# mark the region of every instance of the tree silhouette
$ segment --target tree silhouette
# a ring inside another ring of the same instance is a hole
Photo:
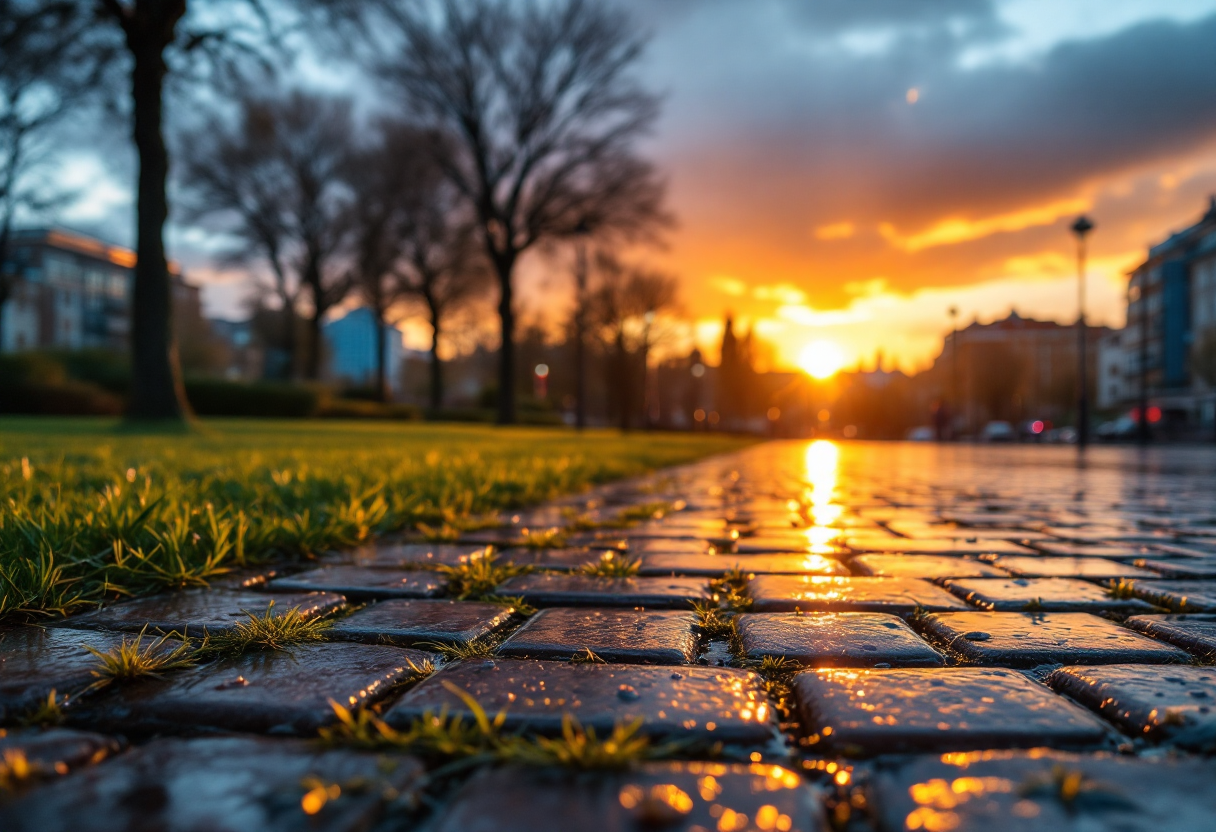
[[[56,2],[35,2],[31,0],[0,0],[0,323],[4,307],[16,290],[21,276],[10,261],[10,240],[17,213],[44,215],[71,199],[72,193],[55,187],[39,174],[48,169],[52,156],[50,134],[81,97],[94,87],[107,60],[106,54],[92,55],[82,46],[82,35],[90,24],[79,3],[63,0]]]
[[[586,315],[592,329],[609,355],[608,365],[609,386],[621,429],[628,430],[633,426],[633,417],[644,404],[649,355],[658,342],[672,332],[664,320],[678,311],[678,282],[674,277],[640,267],[627,265],[609,255],[600,254],[596,264],[600,284],[588,296]]]
[[[289,322],[295,314],[297,297],[305,308],[309,331],[303,363],[305,377],[319,379],[322,359],[322,324],[325,314],[344,299],[351,289],[349,273],[342,262],[349,229],[351,194],[348,186],[354,129],[348,100],[321,95],[293,92],[279,97],[250,97],[240,101],[240,122],[232,127],[214,118],[188,140],[189,152],[185,179],[191,189],[193,215],[199,217],[219,214],[226,227],[242,244],[238,251],[264,258],[275,277],[275,288]],[[292,339],[293,326],[287,325],[285,338]]]
[[[669,221],[662,207],[663,187],[651,165],[638,157],[633,146],[657,115],[657,100],[630,77],[644,44],[624,15],[590,0],[557,0],[548,4],[499,0],[443,0],[435,7],[389,2],[382,36],[391,29],[398,37],[392,57],[379,63],[380,74],[403,94],[407,107],[451,140],[440,144],[439,164],[476,219],[478,237],[498,280],[500,329],[498,420],[507,424],[515,420],[514,273],[521,256],[536,245],[570,237],[582,226],[598,234],[631,237],[650,234]]]

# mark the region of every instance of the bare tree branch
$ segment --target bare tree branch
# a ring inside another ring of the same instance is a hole
[[[536,245],[570,238],[579,229],[589,228],[601,238],[653,239],[672,222],[663,205],[663,185],[652,166],[636,155],[636,140],[649,129],[658,111],[658,101],[630,76],[644,45],[626,17],[600,3],[572,0],[545,3],[496,0],[440,0],[433,4],[390,4],[388,17],[400,39],[395,53],[378,66],[381,76],[402,93],[406,105],[436,130],[452,138],[437,161],[453,186],[473,212],[480,241],[499,281],[502,338],[499,379],[500,422],[513,421],[515,397],[513,275],[520,256]]]

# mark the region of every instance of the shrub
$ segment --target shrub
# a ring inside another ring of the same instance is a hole
[[[0,387],[7,391],[12,388],[34,384],[51,385],[62,383],[67,379],[67,373],[65,367],[51,356],[40,352],[21,352],[7,355],[0,355]]]
[[[420,420],[422,415],[421,410],[409,405],[362,400],[340,399],[325,400],[318,411],[317,415],[324,418],[355,419],[375,419]]]
[[[53,350],[45,353],[63,366],[70,379],[95,385],[117,396],[125,397],[129,391],[130,377],[129,357],[124,353],[98,348],[79,350]]]
[[[317,415],[322,403],[324,391],[315,387],[273,382],[244,383],[218,379],[195,378],[185,381],[186,395],[195,413],[201,416],[226,416],[288,418],[307,418]]]
[[[426,412],[427,421],[477,423],[491,423],[495,420],[496,414],[494,410],[470,407],[444,407],[436,409],[431,409]]]
[[[122,399],[94,385],[75,381],[65,381],[54,384],[0,384],[0,413],[16,415],[56,415],[77,416],[100,415],[119,415],[123,409]]]

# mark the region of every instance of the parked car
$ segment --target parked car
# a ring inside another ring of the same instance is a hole
[[[1043,436],[1043,441],[1047,443],[1056,444],[1075,444],[1077,441],[1077,433],[1075,429],[1071,427],[1066,426],[1064,427],[1051,429],[1045,432]]]
[[[920,442],[925,442],[934,441],[936,437],[934,429],[929,426],[918,426],[909,429],[905,437],[907,441]]]
[[[1017,434],[1010,422],[999,420],[988,422],[983,428],[980,433],[980,441],[987,442],[1012,442],[1017,440]]]
[[[1096,432],[1098,437],[1103,440],[1112,441],[1125,440],[1134,438],[1137,434],[1138,425],[1135,419],[1128,415],[1124,415],[1114,420],[1108,421],[1099,425]]]

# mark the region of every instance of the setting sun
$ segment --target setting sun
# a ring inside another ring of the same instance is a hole
[[[837,344],[831,341],[820,340],[811,343],[804,347],[799,356],[798,364],[801,369],[816,379],[826,379],[834,375],[844,366],[845,358],[843,351]]]

